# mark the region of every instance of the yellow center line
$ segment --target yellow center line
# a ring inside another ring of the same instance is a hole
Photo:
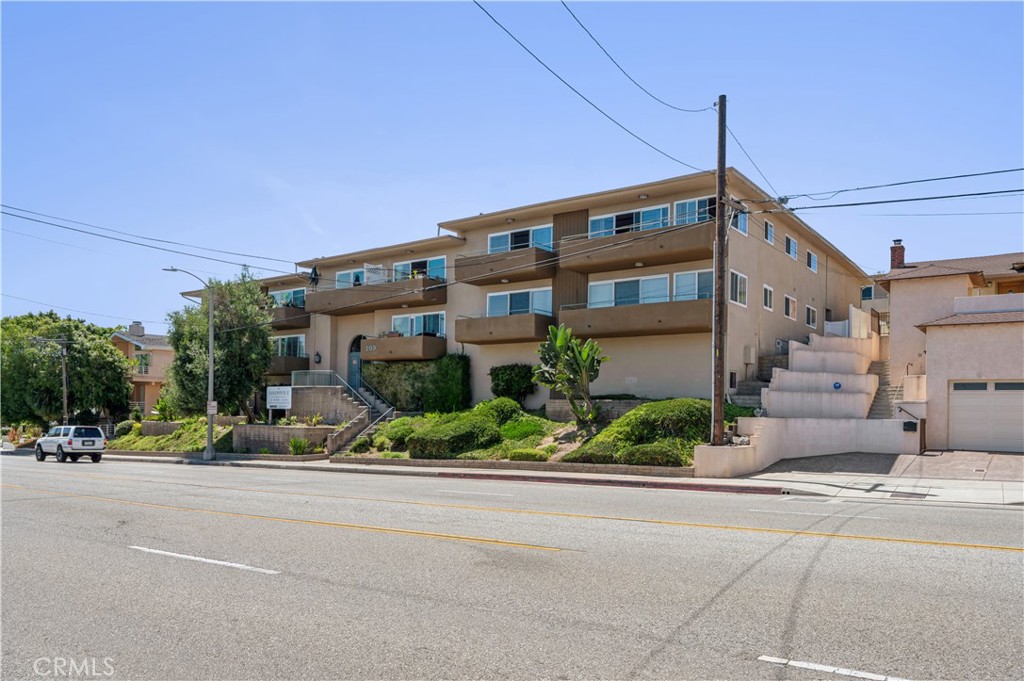
[[[151,483],[201,487],[208,489],[294,496],[362,501],[444,509],[451,509],[495,513],[590,520],[599,520],[638,523],[676,527],[784,535],[847,540],[868,541],[949,548],[992,550],[1024,553],[1024,547],[1007,546],[868,535],[860,535],[803,530],[742,526],[646,518],[498,507],[381,498],[352,495],[340,495],[228,486],[205,485],[157,480],[144,480]],[[110,477],[106,479],[139,481],[139,478],[119,477]],[[103,476],[81,473],[97,479]]]
[[[22,491],[39,493],[70,498],[82,499],[157,509],[208,514],[239,518],[355,530],[475,543],[545,551],[562,551],[560,548],[488,538],[407,529],[325,521],[276,517],[207,509],[174,506],[121,499],[32,488],[10,484],[2,484],[0,487]]]

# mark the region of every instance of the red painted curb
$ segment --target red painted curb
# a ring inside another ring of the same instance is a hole
[[[779,495],[790,494],[780,487],[741,486],[635,480],[587,479],[563,477],[491,474],[483,473],[437,472],[436,477],[444,478],[495,480],[525,482],[537,482],[584,485],[663,489],[686,491],[718,492],[744,494]]]

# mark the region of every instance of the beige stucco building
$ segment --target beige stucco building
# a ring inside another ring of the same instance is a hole
[[[133,373],[132,377],[133,391],[130,403],[131,408],[138,408],[144,416],[152,413],[166,377],[166,373],[174,358],[174,352],[165,335],[146,334],[144,326],[139,321],[133,321],[126,330],[115,332],[111,337],[111,342],[133,362]]]
[[[308,369],[333,370],[351,384],[360,384],[362,363],[370,361],[427,360],[458,351],[471,357],[473,401],[490,398],[489,367],[516,362],[532,364],[549,324],[566,323],[580,336],[597,338],[609,358],[593,388],[595,394],[628,394],[656,398],[679,396],[710,397],[715,185],[714,174],[699,174],[524,206],[439,223],[445,234],[422,240],[298,262],[299,267],[317,269],[316,285],[291,276],[268,279],[262,283],[278,301],[273,326],[279,356],[267,382],[288,383],[290,371]],[[871,282],[860,268],[802,220],[771,201],[769,195],[732,168],[727,181],[732,200],[748,209],[729,216],[728,269],[727,367],[730,389],[756,376],[759,356],[784,354],[787,342],[824,333],[824,322],[845,320],[849,308],[860,306],[861,287]],[[548,397],[540,392],[531,398],[534,407]]]
[[[896,413],[926,420],[926,441],[928,449],[957,450],[1024,451],[1024,252],[926,262],[905,262],[905,246],[898,240],[891,248],[891,271],[877,280],[888,291],[890,326],[888,350],[893,382],[897,386]]]

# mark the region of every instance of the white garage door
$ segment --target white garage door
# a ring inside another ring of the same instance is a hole
[[[949,409],[949,445],[951,449],[1009,452],[1024,452],[1024,381],[953,381],[950,386]]]

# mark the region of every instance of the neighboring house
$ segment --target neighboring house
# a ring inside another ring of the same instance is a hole
[[[609,358],[593,388],[595,394],[633,394],[652,398],[711,395],[713,256],[715,236],[715,177],[708,172],[504,210],[439,224],[452,235],[299,262],[298,266],[318,269],[319,286],[306,289],[303,302],[310,328],[282,329],[282,352],[294,353],[296,367],[333,370],[358,388],[363,361],[431,360],[451,351],[470,355],[474,401],[490,398],[489,368],[513,362],[536,363],[536,350],[550,324],[565,323],[579,336],[597,338]],[[730,390],[757,376],[759,356],[783,354],[789,341],[824,333],[825,321],[845,321],[850,307],[860,307],[861,287],[871,282],[862,270],[817,232],[734,169],[729,169],[729,194],[751,212],[730,215],[727,286],[728,304],[726,360]],[[290,284],[281,281],[270,290],[286,290]],[[533,405],[547,397],[537,393]]]
[[[926,419],[927,448],[1024,452],[1024,252],[923,262],[905,262],[905,247],[899,239],[891,247],[891,271],[877,279],[877,284],[888,292],[890,332],[888,349],[892,378],[898,387],[894,402],[897,418],[907,414]]]
[[[126,331],[118,331],[111,335],[111,342],[134,363],[132,377],[133,391],[130,405],[132,409],[137,408],[145,415],[151,414],[158,398],[165,379],[167,370],[173,360],[174,352],[165,335],[146,334],[144,327],[139,321],[133,321]]]

